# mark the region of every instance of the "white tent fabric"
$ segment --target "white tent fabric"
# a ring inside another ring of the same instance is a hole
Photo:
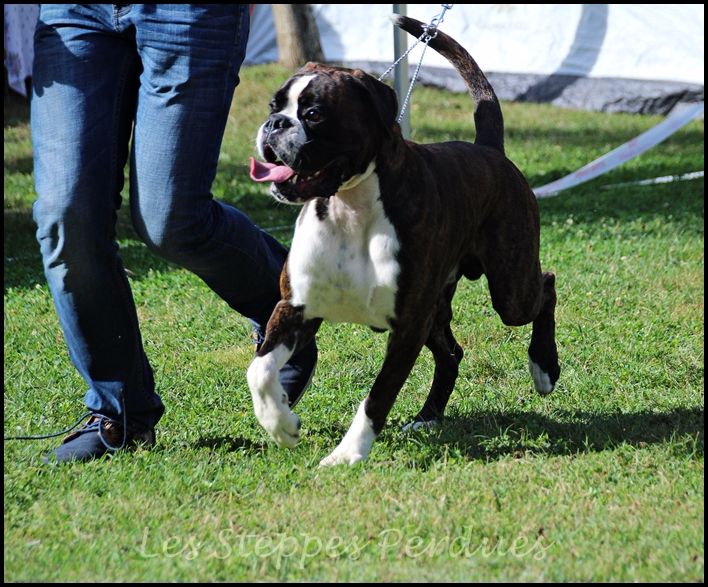
[[[33,40],[34,31],[39,13],[39,4],[4,4],[4,64],[7,74],[8,85],[13,90],[23,96],[27,96],[26,79],[31,76],[34,55]]]
[[[489,76],[500,97],[508,99],[526,99],[597,110],[666,111],[678,101],[702,101],[704,78],[704,4],[582,4],[548,5],[496,4],[455,4],[446,14],[441,28],[464,45]],[[381,4],[314,4],[325,61],[357,65],[377,72],[393,61],[392,25],[388,18],[393,5]],[[252,18],[252,28],[246,64],[276,61],[278,56],[270,5],[256,5]],[[461,85],[445,60],[432,50],[425,54],[423,81],[461,90]],[[408,4],[408,15],[426,22],[441,11],[440,4]],[[409,57],[417,61],[417,50]]]

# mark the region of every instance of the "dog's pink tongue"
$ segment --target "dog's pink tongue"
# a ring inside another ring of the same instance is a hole
[[[295,174],[294,170],[287,166],[258,161],[250,156],[250,175],[251,179],[257,182],[266,182],[268,181],[278,183],[286,181]]]

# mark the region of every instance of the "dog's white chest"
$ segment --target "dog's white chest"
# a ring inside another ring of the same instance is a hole
[[[399,268],[396,258],[399,246],[394,228],[385,216],[379,197],[378,175],[373,173],[358,186],[329,199],[325,218],[319,218],[314,201],[302,210],[297,225],[288,261],[293,306],[303,305],[306,318],[320,317],[333,322],[353,322],[384,329],[389,329],[389,319],[395,317],[395,298]]]

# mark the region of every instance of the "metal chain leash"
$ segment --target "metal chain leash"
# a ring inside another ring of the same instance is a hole
[[[394,62],[378,79],[382,81],[420,42],[424,42],[424,46],[418,63],[402,105],[397,121],[400,123],[404,113],[408,106],[412,91],[420,71],[426,50],[430,41],[437,36],[439,26],[443,21],[445,12],[453,7],[453,4],[441,4],[443,10],[431,19],[430,23],[424,26],[424,32],[409,49]]]

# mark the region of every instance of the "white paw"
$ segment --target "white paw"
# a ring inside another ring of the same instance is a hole
[[[329,455],[320,461],[320,466],[323,467],[344,464],[352,465],[367,458],[376,435],[370,418],[365,413],[364,402],[361,403],[349,430],[343,439],[334,451]]]
[[[297,445],[299,441],[300,421],[299,417],[291,411],[287,404],[287,396],[285,403],[275,408],[269,407],[260,410],[256,409],[256,415],[260,423],[272,438],[280,447],[293,448]]]
[[[365,460],[366,456],[361,454],[348,452],[345,450],[339,450],[339,447],[329,455],[321,460],[319,464],[320,467],[325,467],[343,464],[353,465],[358,462]]]
[[[414,432],[420,431],[425,432],[433,430],[439,427],[439,420],[431,420],[429,421],[416,421],[410,422],[401,428],[401,432],[405,433]]]
[[[534,382],[535,389],[539,394],[546,395],[552,392],[554,388],[554,385],[549,375],[537,364],[529,357],[528,362],[530,373]]]
[[[283,356],[276,350],[262,357],[257,357],[251,364],[247,372],[247,378],[253,401],[254,412],[260,424],[280,447],[294,448],[299,442],[300,419],[291,410],[288,404],[288,398],[279,381],[280,359],[284,363],[287,359],[282,360]]]

